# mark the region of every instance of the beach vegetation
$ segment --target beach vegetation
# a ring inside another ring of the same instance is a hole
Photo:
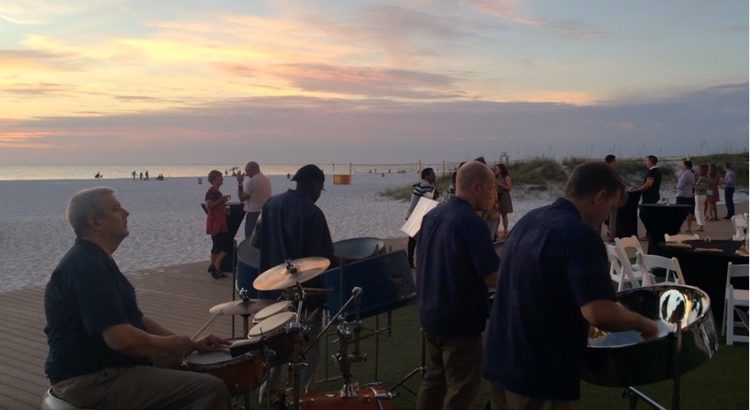
[[[544,191],[558,189],[566,181],[569,174],[578,165],[593,160],[589,158],[572,156],[559,161],[546,157],[538,157],[513,161],[508,164],[508,169],[515,186],[526,191]],[[723,176],[725,162],[730,162],[733,166],[737,176],[737,186],[748,186],[748,152],[732,154],[716,154],[690,157],[695,165],[715,163],[719,171]],[[639,186],[643,181],[647,172],[643,158],[618,158],[616,164],[617,169],[623,176],[630,187]],[[658,162],[664,182],[676,181],[678,172],[681,166],[681,159],[665,158]],[[410,200],[413,187],[409,186],[392,188],[379,193],[385,197],[406,201]],[[447,190],[451,182],[451,174],[438,177],[437,181],[438,189],[441,193]]]

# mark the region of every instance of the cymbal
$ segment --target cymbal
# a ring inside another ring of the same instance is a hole
[[[253,315],[262,309],[268,306],[274,302],[274,300],[266,299],[250,299],[246,301],[240,299],[235,301],[228,302],[216,305],[210,308],[209,312],[213,314],[226,315]]]
[[[326,270],[330,264],[329,259],[322,257],[307,257],[293,260],[280,264],[265,271],[254,280],[253,287],[258,290],[265,291],[284,289],[293,286],[297,283],[305,282],[316,277]]]

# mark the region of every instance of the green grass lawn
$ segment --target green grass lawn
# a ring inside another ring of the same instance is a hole
[[[747,345],[731,346],[721,345],[718,352],[713,359],[682,377],[682,409],[748,409],[748,349]],[[392,337],[380,337],[379,372],[375,375],[374,337],[366,338],[362,343],[362,349],[369,357],[367,362],[352,365],[355,380],[362,384],[374,381],[382,381],[388,389],[420,363],[421,344],[418,315],[415,306],[411,305],[393,312],[392,321]],[[623,388],[604,388],[582,383],[581,409],[628,409],[628,401],[622,397]],[[667,381],[638,388],[666,407],[671,408],[672,383]],[[415,407],[416,397],[402,387],[393,402],[396,409],[411,409]],[[482,409],[489,396],[488,384],[483,381],[482,388],[473,408]],[[331,381],[319,384],[319,391],[337,391],[341,386],[341,381]],[[417,391],[421,378],[417,374],[405,384],[410,390]],[[339,376],[338,367],[333,360],[328,359],[329,376]],[[366,328],[375,328],[375,318],[369,318],[364,321]],[[338,345],[329,344],[329,355],[334,354]],[[322,360],[318,378],[325,377]],[[381,327],[385,324],[386,315],[381,315]],[[642,403],[637,408],[646,409],[646,405]]]

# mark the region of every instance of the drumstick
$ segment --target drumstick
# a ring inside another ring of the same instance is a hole
[[[215,313],[199,330],[195,332],[195,333],[191,338],[191,340],[195,341],[198,336],[217,318],[220,314],[221,313]]]

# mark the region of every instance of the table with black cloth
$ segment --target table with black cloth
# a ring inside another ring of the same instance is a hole
[[[663,243],[659,245],[656,253],[669,258],[676,257],[679,261],[686,284],[700,288],[707,293],[710,298],[716,326],[721,326],[725,294],[727,267],[729,261],[735,264],[748,264],[748,256],[743,256],[736,253],[745,242],[726,240],[691,240],[683,242],[690,247]],[[748,278],[734,278],[731,283],[737,288],[748,289]],[[714,249],[720,251],[707,251],[707,249]]]
[[[615,237],[621,238],[625,237],[636,236],[638,235],[638,224],[637,220],[638,210],[638,204],[641,198],[641,191],[630,191],[628,194],[627,199],[624,205],[615,211],[616,218],[615,229]]]
[[[649,240],[648,253],[655,253],[659,244],[664,242],[664,234],[673,235],[679,233],[681,227],[687,215],[693,211],[693,207],[688,205],[672,204],[640,204],[640,217],[647,231],[647,235]]]
[[[232,239],[234,239],[245,216],[244,205],[243,203],[228,203],[227,224],[228,230]],[[221,265],[221,272],[232,272],[234,269],[233,263],[234,257],[234,247],[231,249],[223,259]],[[208,212],[205,203],[201,203],[201,207],[206,213]]]

